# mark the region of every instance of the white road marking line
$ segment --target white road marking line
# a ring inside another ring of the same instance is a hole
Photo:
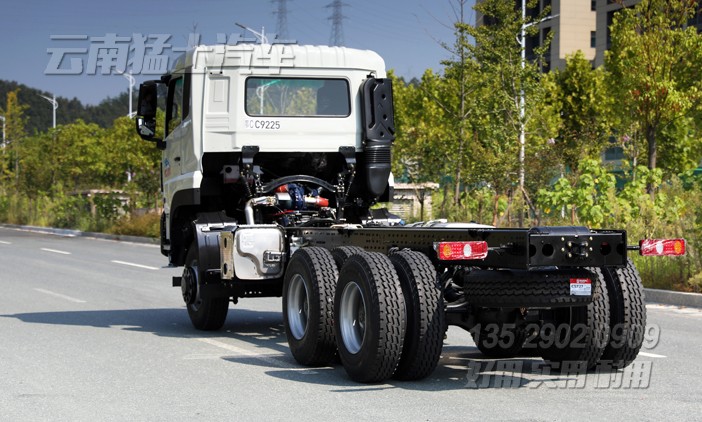
[[[0,244],[9,245],[11,245],[11,243],[6,241],[0,241]]]
[[[645,352],[639,352],[639,356],[649,357],[654,358],[666,358],[666,356],[662,355]]]
[[[115,260],[113,260],[110,262],[122,265],[130,266],[145,269],[153,270],[157,270],[160,268],[149,266],[133,263]]]
[[[58,250],[46,248],[39,248],[44,251],[49,252],[66,255],[71,255],[71,253],[69,252]]]
[[[272,366],[289,369],[292,367],[286,362],[281,360],[276,356],[284,356],[282,355],[266,355],[252,352],[245,349],[209,338],[200,338],[199,341],[215,346],[233,353],[238,356],[255,358],[263,361]]]
[[[59,298],[60,298],[76,303],[86,303],[86,301],[68,296],[50,291],[45,289],[35,288],[34,290],[38,292],[39,292]]]

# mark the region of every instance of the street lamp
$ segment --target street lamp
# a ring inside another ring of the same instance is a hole
[[[520,128],[519,142],[520,146],[519,153],[519,186],[521,191],[524,192],[525,174],[525,94],[522,84],[520,91],[519,106]],[[521,67],[524,71],[526,62],[526,45],[525,47],[526,30],[530,27],[541,23],[559,16],[560,15],[550,15],[538,21],[522,24],[519,37],[519,41],[521,53]],[[522,21],[526,21],[526,0],[522,0]]]
[[[265,27],[262,27],[262,29],[260,33],[256,31],[251,28],[246,26],[239,23],[235,23],[235,25],[241,28],[250,32],[255,36],[256,36],[261,44],[268,44],[268,41],[266,36],[265,35]]]
[[[56,126],[56,111],[58,107],[58,103],[56,99],[55,98],[55,93],[54,95],[53,93],[52,98],[46,97],[48,96],[40,95],[40,96],[48,101],[52,104],[53,108],[53,127],[55,130]]]
[[[135,114],[132,110],[132,106],[133,88],[135,85],[135,79],[132,75],[131,73],[117,70],[117,72],[127,79],[129,82],[129,112],[127,116],[131,119]]]

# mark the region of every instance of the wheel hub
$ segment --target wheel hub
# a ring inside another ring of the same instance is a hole
[[[181,289],[183,298],[186,304],[190,305],[195,303],[196,298],[197,294],[197,279],[193,268],[189,267],[185,267],[181,281]]]
[[[346,348],[350,353],[355,354],[360,351],[365,338],[366,328],[366,309],[365,300],[362,292],[359,286],[354,281],[346,285],[342,293],[340,309],[339,322],[341,330],[342,339]]]
[[[295,339],[300,340],[303,338],[307,330],[309,313],[309,300],[304,278],[299,274],[295,274],[291,280],[287,299],[287,312],[289,328],[291,333]]]

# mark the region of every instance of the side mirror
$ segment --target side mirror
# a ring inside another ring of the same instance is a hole
[[[163,140],[155,138],[156,130],[156,115],[158,95],[158,85],[160,81],[146,81],[140,85],[138,100],[138,107],[136,119],[136,128],[137,132],[142,139],[149,141],[156,142],[160,148]]]

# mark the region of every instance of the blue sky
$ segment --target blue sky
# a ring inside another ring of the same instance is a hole
[[[50,38],[57,35],[84,35],[90,37],[103,37],[109,33],[130,37],[134,34],[171,34],[170,43],[173,47],[185,47],[195,24],[203,43],[215,43],[218,34],[241,33],[235,21],[259,30],[264,26],[267,33],[276,31],[275,5],[269,0],[200,0],[141,1],[127,0],[106,2],[82,0],[8,0],[0,8],[0,51],[2,59],[0,79],[12,80],[68,98],[76,97],[85,103],[95,104],[107,97],[127,91],[127,80],[117,75],[44,75],[50,58],[47,48],[68,47],[89,48],[92,41],[57,41]],[[451,24],[455,19],[453,8],[456,0],[345,0],[343,29],[345,45],[349,47],[375,50],[386,60],[386,66],[405,78],[419,77],[428,68],[441,70],[440,62],[450,55],[438,45],[440,41],[451,43],[453,37]],[[323,7],[332,0],[288,0],[288,36],[302,44],[328,44],[331,34],[330,9]],[[467,21],[473,22],[472,1],[468,0]],[[70,57],[81,59],[87,69],[88,54],[76,54]],[[137,76],[137,83],[154,77]]]

